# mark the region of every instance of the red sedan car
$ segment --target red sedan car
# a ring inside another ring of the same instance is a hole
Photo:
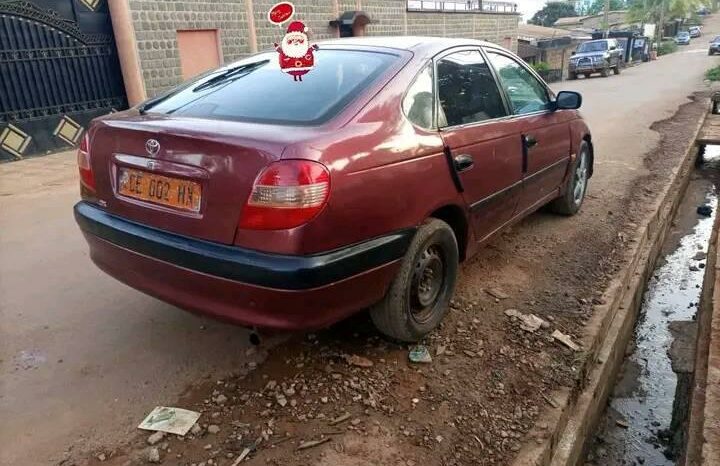
[[[473,254],[491,235],[548,203],[560,214],[574,214],[581,207],[593,165],[592,136],[578,113],[581,95],[571,92],[553,93],[536,73],[513,54],[493,44],[472,40],[406,37],[374,37],[320,42],[315,68],[297,83],[280,71],[275,52],[260,53],[207,74],[129,110],[97,119],[88,130],[78,154],[83,200],[75,206],[75,217],[89,244],[92,261],[105,272],[133,287],[185,309],[250,326],[290,329],[321,328],[367,307],[380,332],[406,342],[420,339],[440,323],[453,293],[459,262]]]

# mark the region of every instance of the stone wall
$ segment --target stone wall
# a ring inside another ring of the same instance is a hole
[[[148,96],[155,95],[182,81],[176,37],[178,30],[207,29],[219,29],[223,62],[230,62],[251,54],[254,48],[258,50],[268,49],[283,37],[284,29],[267,22],[267,12],[278,0],[129,0],[142,74]],[[406,0],[295,0],[296,13],[295,18],[304,21],[311,29],[311,38],[315,41],[337,37],[337,30],[328,23],[347,10],[362,10],[372,18],[373,23],[367,26],[367,35],[417,35],[473,38],[487,40],[517,51],[517,27],[519,16],[514,14],[416,12],[406,11]],[[253,44],[251,30],[254,26],[256,40]],[[252,11],[252,22],[247,13]]]

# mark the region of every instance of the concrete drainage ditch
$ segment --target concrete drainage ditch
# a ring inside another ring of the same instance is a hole
[[[720,146],[707,146],[703,161],[692,175],[662,248],[661,256],[647,284],[638,321],[632,339],[627,347],[625,359],[606,410],[601,419],[592,445],[585,460],[585,465],[646,464],[656,466],[675,465],[682,456],[686,439],[686,428],[694,362],[697,325],[695,319],[701,295],[706,259],[718,202],[717,188],[720,183]],[[698,206],[710,207],[710,216],[707,209],[698,210]]]

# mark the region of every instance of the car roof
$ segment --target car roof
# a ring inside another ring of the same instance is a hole
[[[380,47],[406,50],[414,52],[434,52],[443,50],[451,47],[467,45],[484,46],[498,48],[501,46],[486,41],[471,39],[437,37],[423,36],[367,36],[363,37],[354,37],[331,39],[320,41],[318,44],[336,46]]]

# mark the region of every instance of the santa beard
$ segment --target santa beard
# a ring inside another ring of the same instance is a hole
[[[285,36],[281,45],[281,48],[284,55],[293,58],[301,58],[307,53],[308,47],[308,42],[307,35],[303,33],[290,33]],[[303,42],[299,42],[301,38]]]

